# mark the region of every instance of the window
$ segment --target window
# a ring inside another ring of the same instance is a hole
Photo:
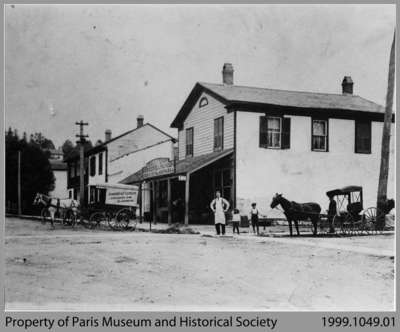
[[[100,153],[99,155],[98,174],[101,175],[102,175],[103,171],[103,153]]]
[[[93,156],[91,157],[90,158],[90,176],[95,176],[96,172],[96,158],[97,157]]]
[[[201,98],[199,104],[199,108],[203,107],[207,105],[208,105],[208,99],[206,97],[202,97],[204,98]]]
[[[355,152],[358,153],[363,153],[370,154],[371,152],[371,122],[369,121],[356,121],[355,124]]]
[[[187,129],[186,130],[186,156],[193,156],[193,128],[189,128]]]
[[[313,118],[312,123],[312,151],[328,151],[328,121],[326,120],[314,120]]]
[[[225,118],[221,117],[214,120],[214,150],[222,150],[223,148],[223,143],[224,119]]]
[[[96,199],[96,188],[92,186],[90,188],[90,198],[89,202],[92,203],[94,203]]]
[[[271,116],[261,116],[260,119],[260,132],[259,143],[260,147],[264,148],[279,149],[290,149],[290,128],[291,120],[290,118]]]
[[[68,192],[70,200],[72,197],[72,190],[70,190]]]

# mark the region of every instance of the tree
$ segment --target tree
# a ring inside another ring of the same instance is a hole
[[[31,135],[31,142],[32,142],[38,145],[40,148],[48,150],[51,149],[55,149],[55,147],[53,143],[50,139],[48,139],[43,135],[40,133],[33,133],[35,134]]]
[[[62,146],[63,158],[66,159],[74,150],[75,149],[73,144],[68,138],[63,144]]]
[[[32,212],[36,209],[32,205],[34,197],[37,192],[47,194],[54,189],[55,178],[49,161],[46,154],[38,144],[34,142],[27,142],[23,139],[19,138],[15,131],[11,135],[9,130],[6,135],[5,146],[6,144],[6,177],[6,197],[7,207],[11,204],[16,206],[18,199],[18,190],[17,186],[18,170],[18,151],[21,151],[21,188],[23,213]]]

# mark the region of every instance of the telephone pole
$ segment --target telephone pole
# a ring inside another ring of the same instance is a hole
[[[75,135],[80,139],[76,142],[79,144],[80,148],[80,177],[79,175],[80,181],[80,197],[79,195],[80,206],[83,207],[85,206],[84,189],[84,172],[85,168],[84,161],[84,143],[85,143],[88,136],[84,134],[84,126],[88,126],[88,123],[82,121],[74,123],[80,127],[80,129],[79,134]]]
[[[392,111],[394,88],[395,62],[395,32],[394,34],[390,54],[388,81],[388,85],[386,99],[386,105],[384,119],[381,152],[381,158],[379,179],[377,201],[377,208],[382,211],[386,210],[387,190],[390,150],[390,137],[392,118]],[[377,220],[377,226],[379,229],[383,229],[385,225],[385,214],[383,213],[377,216],[381,220]]]
[[[22,214],[21,197],[21,150],[18,150],[18,186],[18,215],[20,215]]]

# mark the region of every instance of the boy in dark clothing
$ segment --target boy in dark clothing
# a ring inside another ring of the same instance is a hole
[[[233,211],[232,218],[233,232],[234,234],[236,229],[237,230],[237,234],[239,234],[239,229],[240,217],[240,213],[238,209],[234,209]]]
[[[252,207],[250,213],[250,218],[254,234],[255,234],[257,229],[257,235],[259,235],[259,220],[258,215],[259,213],[257,208],[256,207],[256,203],[252,203],[251,205]]]
[[[329,229],[329,233],[333,233],[335,232],[333,222],[334,217],[337,213],[337,206],[336,202],[333,198],[333,196],[330,196],[329,199],[330,201],[328,209],[328,219]]]

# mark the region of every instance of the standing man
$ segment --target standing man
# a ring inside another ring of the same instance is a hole
[[[215,224],[217,235],[220,235],[220,228],[222,228],[222,235],[226,234],[225,233],[225,222],[226,224],[225,216],[225,212],[227,212],[230,206],[228,201],[222,197],[220,191],[216,190],[216,198],[211,202],[210,207],[211,209],[214,213],[215,220]]]
[[[337,206],[336,202],[333,198],[333,196],[330,196],[329,199],[330,200],[328,210],[328,219],[329,229],[329,233],[333,233],[335,232],[333,222],[334,217],[337,213]]]

